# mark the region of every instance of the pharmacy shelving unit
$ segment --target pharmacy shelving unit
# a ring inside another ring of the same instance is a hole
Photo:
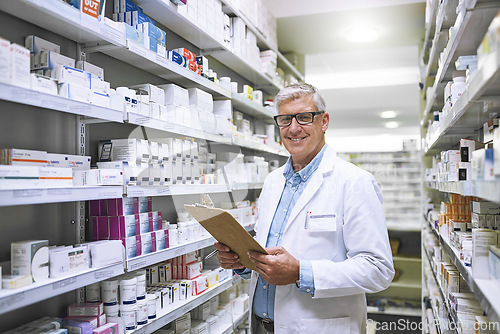
[[[400,274],[398,278],[392,283],[388,289],[380,293],[368,295],[369,305],[371,305],[373,300],[384,299],[398,299],[405,298],[413,301],[413,305],[417,305],[420,299],[421,289],[420,275],[421,265],[419,242],[415,242],[420,233],[420,216],[419,212],[421,191],[421,171],[420,153],[416,151],[399,151],[395,152],[361,152],[345,154],[340,154],[348,160],[373,174],[383,194],[383,204],[390,238],[399,239],[401,243],[399,253],[393,256],[394,263]],[[398,306],[369,306],[368,311],[371,314],[416,317],[421,317],[421,309],[395,303]]]
[[[434,222],[427,221],[428,229],[432,231],[439,243],[450,258],[452,264],[456,267],[464,281],[466,282],[470,289],[474,294],[477,300],[483,308],[490,321],[498,323],[500,322],[500,301],[498,297],[500,293],[500,288],[497,282],[491,279],[478,279],[473,277],[472,275],[470,266],[466,266],[460,258],[458,250],[451,246],[448,238],[442,235],[435,229]],[[430,263],[432,260],[424,248],[423,252]]]
[[[24,45],[24,36],[33,34],[60,45],[62,53],[78,60],[83,58],[105,69],[106,77],[113,87],[150,82],[154,84],[174,83],[187,88],[199,88],[213,95],[215,100],[231,100],[233,107],[250,119],[273,123],[274,110],[259,105],[221,86],[143,48],[130,40],[107,19],[99,21],[82,14],[78,10],[59,0],[21,0],[0,2],[0,29],[3,33],[2,37],[14,43]],[[2,83],[0,89],[0,141],[3,147],[23,148],[58,153],[92,155],[95,159],[95,141],[110,138],[127,138],[133,130],[165,137],[186,137],[254,155],[261,155],[284,162],[288,152],[278,145],[267,145],[257,140],[216,135],[203,130],[97,106]],[[9,244],[13,241],[32,239],[47,239],[53,245],[74,244],[89,239],[86,201],[111,198],[153,196],[153,209],[162,211],[167,218],[175,219],[176,213],[171,201],[192,202],[198,200],[200,194],[209,193],[217,200],[246,196],[254,200],[262,187],[262,182],[204,185],[174,185],[151,187],[125,186],[52,188],[48,189],[0,189],[0,255],[0,261],[4,274],[8,273]],[[9,291],[0,291],[0,332],[43,316],[64,316],[65,305],[84,300],[81,287],[213,245],[214,238],[206,237],[199,240],[121,262]],[[248,84],[268,95],[274,95],[279,88],[274,79],[264,75],[256,68],[179,14],[175,5],[168,1],[152,0],[137,2],[167,33],[168,48],[186,47],[200,55],[209,55],[220,62],[215,62],[216,70],[222,68],[225,75],[234,76],[240,85]],[[228,280],[213,287],[201,295],[161,314],[156,321],[138,329],[136,333],[151,333],[231,286],[233,280]],[[249,28],[255,30],[260,48],[276,50],[282,68],[302,81],[303,75],[292,66],[271,42],[245,18]],[[220,333],[231,333],[248,315],[240,315]],[[224,1],[224,10],[234,16],[245,16]],[[111,17],[112,1],[107,1],[106,16]],[[247,231],[253,230],[253,224],[245,224]]]
[[[490,118],[491,114],[499,113],[492,102],[498,99],[498,88],[500,81],[500,54],[496,52],[488,55],[474,77],[470,80],[465,91],[452,108],[451,112],[442,119],[439,125],[427,140],[423,140],[423,160],[426,167],[431,167],[431,161],[433,156],[444,150],[457,149],[460,138],[467,138],[482,140],[482,125]],[[449,37],[445,46],[435,51],[442,54],[432,87],[427,93],[423,92],[421,127],[422,138],[426,138],[428,120],[432,119],[433,111],[443,108],[443,90],[446,83],[451,80],[455,62],[459,56],[474,55],[488,27],[499,8],[500,4],[494,1],[466,0],[457,15],[451,33],[443,26],[441,33],[446,33]],[[475,279],[471,276],[470,268],[466,267],[459,259],[456,250],[450,247],[448,240],[439,235],[431,224],[430,228],[459,271],[461,276],[469,286],[491,321],[500,322],[500,305],[498,301],[500,290],[491,280]],[[496,181],[475,180],[471,181],[447,182],[423,181],[424,188],[432,198],[445,196],[450,193],[460,194],[464,196],[475,196],[489,201],[500,202],[500,183]],[[436,304],[444,304],[442,295],[436,294],[429,299],[441,298]],[[429,278],[429,269],[423,273],[423,281]],[[430,261],[424,248],[421,255]],[[433,310],[433,316],[439,321],[437,311]],[[420,70],[429,75],[426,67]],[[421,54],[425,55],[429,50],[421,50]],[[442,8],[448,12],[455,8]],[[428,225],[427,221],[423,220],[424,227]],[[430,76],[422,78],[430,81]],[[424,48],[431,47],[424,44]]]

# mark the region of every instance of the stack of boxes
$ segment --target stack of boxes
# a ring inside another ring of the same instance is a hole
[[[93,240],[120,240],[125,248],[127,259],[165,249],[169,247],[169,237],[168,230],[162,229],[162,217],[161,212],[152,210],[152,197],[140,197],[138,198],[123,198],[91,201],[90,206],[90,215],[92,216]]]

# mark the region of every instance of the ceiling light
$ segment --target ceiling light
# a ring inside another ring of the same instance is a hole
[[[400,123],[399,122],[391,121],[389,122],[387,122],[383,125],[387,128],[395,128],[399,127]]]
[[[399,112],[391,110],[386,110],[388,111],[384,111],[380,112],[380,117],[385,119],[394,118],[399,114]]]
[[[350,42],[355,43],[367,43],[372,42],[378,39],[380,35],[379,31],[376,28],[365,26],[358,27],[352,28],[345,33],[345,39]]]

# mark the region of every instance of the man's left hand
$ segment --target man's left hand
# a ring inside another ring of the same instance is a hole
[[[266,251],[270,254],[264,254],[254,251],[249,251],[248,254],[250,258],[256,266],[257,270],[269,284],[278,285],[283,285],[294,284],[299,278],[300,266],[300,262],[281,246],[275,247],[266,248]]]

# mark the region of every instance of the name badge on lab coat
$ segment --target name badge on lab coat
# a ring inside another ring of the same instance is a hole
[[[308,212],[307,215],[305,228],[311,231],[336,231],[337,227],[337,219],[336,214],[331,213],[327,214],[316,214],[312,212]]]

